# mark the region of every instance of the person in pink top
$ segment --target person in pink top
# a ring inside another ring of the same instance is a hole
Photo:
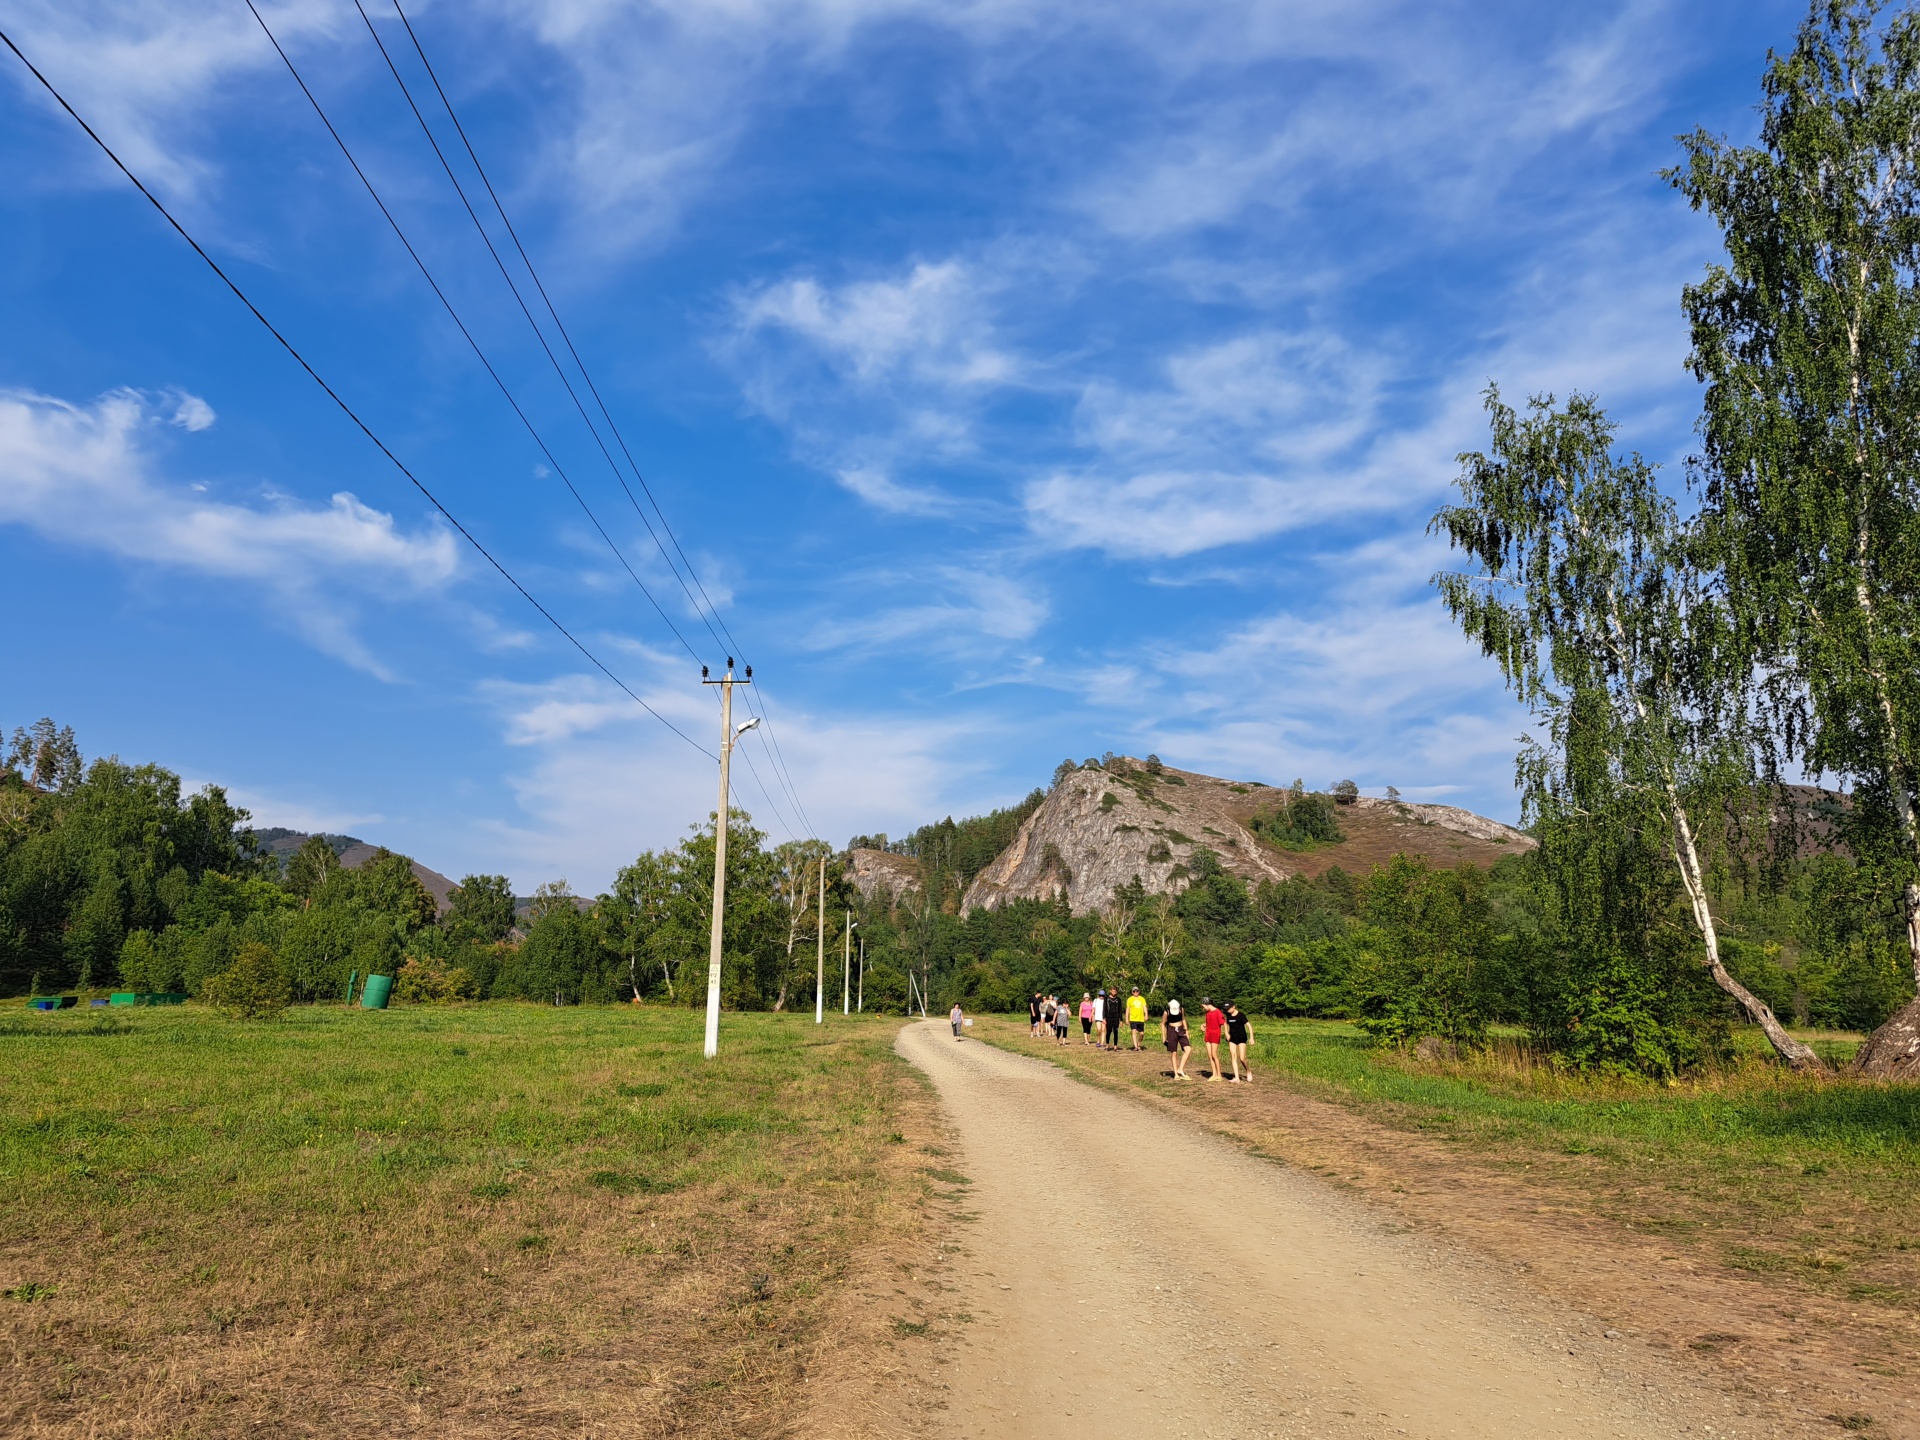
[[[1079,1015],[1081,1023],[1084,1043],[1089,1045],[1093,1044],[1092,1031],[1095,1012],[1095,1005],[1089,992],[1083,992],[1083,997],[1079,1007]]]

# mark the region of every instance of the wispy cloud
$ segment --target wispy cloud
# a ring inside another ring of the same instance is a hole
[[[29,392],[0,391],[0,521],[27,526],[51,540],[140,562],[251,584],[273,601],[284,620],[320,649],[376,673],[381,665],[353,630],[354,605],[333,582],[346,580],[390,596],[442,590],[458,572],[454,537],[435,525],[409,535],[388,515],[341,491],[323,508],[278,498],[256,506],[211,499],[198,488],[164,480],[154,454],[151,431],[156,418],[148,401],[132,391],[117,391],[84,405]],[[195,431],[211,425],[213,411],[195,396],[170,395],[172,422]]]

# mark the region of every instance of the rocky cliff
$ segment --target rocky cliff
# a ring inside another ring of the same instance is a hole
[[[1276,846],[1255,833],[1249,822],[1282,801],[1285,793],[1255,782],[1233,781],[1165,767],[1151,773],[1143,763],[1122,757],[1101,768],[1082,769],[1065,775],[1021,828],[1012,845],[982,871],[967,890],[962,908],[995,908],[1011,899],[1065,896],[1075,914],[1096,912],[1137,875],[1149,893],[1178,892],[1188,881],[1195,847],[1214,850],[1223,869],[1251,883],[1321,873],[1335,865],[1362,874],[1399,852],[1422,857],[1436,866],[1485,863],[1535,845],[1522,831],[1457,807],[1400,803],[1364,798],[1337,808],[1343,839],[1298,849]]]
[[[907,892],[921,888],[919,864],[914,858],[871,848],[855,847],[848,851],[847,875],[865,901],[872,903],[883,890],[893,902],[902,899]]]

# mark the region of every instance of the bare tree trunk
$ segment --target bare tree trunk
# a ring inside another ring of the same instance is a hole
[[[1709,906],[1701,868],[1688,819],[1676,791],[1669,785],[1668,794],[1674,817],[1674,853],[1697,925],[1703,938],[1707,967],[1716,984],[1739,1003],[1751,1021],[1761,1028],[1778,1054],[1795,1070],[1825,1070],[1825,1062],[1807,1045],[1789,1034],[1769,1006],[1744,987],[1726,970],[1719,953],[1717,926]]]

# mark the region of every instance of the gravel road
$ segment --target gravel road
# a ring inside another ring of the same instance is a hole
[[[1525,1293],[1495,1266],[1390,1227],[1376,1213],[1317,1178],[1255,1156],[1176,1118],[1073,1080],[1054,1067],[971,1039],[956,1043],[942,1021],[903,1029],[898,1049],[933,1078],[955,1137],[948,1164],[967,1176],[963,1251],[953,1266],[954,1312],[966,1316],[934,1377],[935,1430],[962,1437],[1222,1437],[1273,1436],[1556,1437],[1775,1436],[1804,1433],[1778,1415],[1752,1414],[1755,1401],[1706,1389],[1653,1351]]]

